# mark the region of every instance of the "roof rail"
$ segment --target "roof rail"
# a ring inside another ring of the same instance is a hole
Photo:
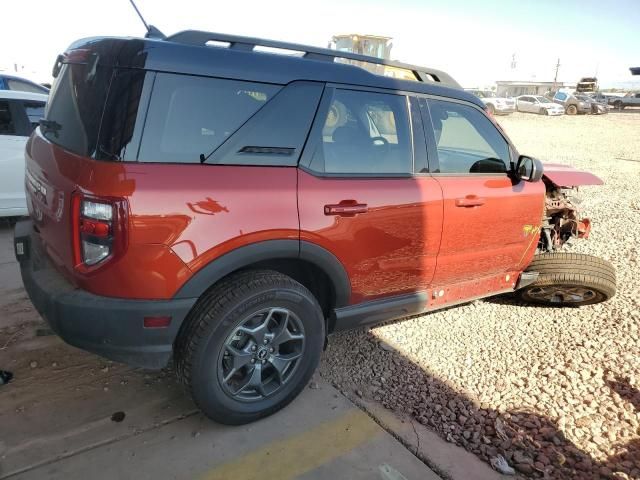
[[[272,40],[202,31],[192,30],[186,30],[170,36],[164,40],[187,45],[206,46],[207,42],[216,42],[228,44],[228,48],[238,50],[253,51],[255,47],[263,47],[301,52],[303,58],[333,62],[336,58],[393,67],[411,71],[419,82],[434,82],[453,87],[460,88],[459,84],[449,75],[442,71],[379,58],[375,57],[299,44]]]

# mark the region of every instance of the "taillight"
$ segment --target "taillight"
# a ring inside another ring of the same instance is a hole
[[[89,197],[79,193],[74,193],[72,197],[72,226],[74,267],[81,271],[88,272],[109,261],[121,255],[126,248],[126,231],[127,209],[126,200],[122,199]]]

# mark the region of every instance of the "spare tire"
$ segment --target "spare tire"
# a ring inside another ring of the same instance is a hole
[[[575,307],[594,304],[606,301],[613,297],[616,291],[616,275],[614,267],[608,261],[590,255],[573,253],[560,252],[537,255],[526,270],[530,272],[537,272],[539,276],[535,282],[517,291],[516,295],[522,300],[526,302],[562,307],[571,306]]]

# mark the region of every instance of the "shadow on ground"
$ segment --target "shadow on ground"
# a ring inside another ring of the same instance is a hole
[[[634,440],[626,444],[614,444],[613,454],[605,460],[598,460],[579,448],[566,437],[559,423],[536,412],[524,410],[509,410],[499,411],[478,403],[457,389],[445,379],[435,377],[413,362],[402,353],[386,344],[369,331],[359,331],[342,333],[337,341],[331,341],[323,359],[322,374],[344,393],[358,404],[360,398],[379,403],[401,415],[407,415],[438,433],[443,439],[465,448],[491,464],[501,455],[519,474],[535,478],[556,479],[640,479],[640,441]],[[610,389],[628,402],[628,406],[640,414],[640,391],[632,387],[628,378],[621,377],[615,372],[605,372],[604,380]],[[346,357],[341,350],[353,342],[360,343],[357,353]],[[352,381],[337,378],[332,374],[338,369],[353,373]],[[507,297],[497,301],[510,304],[515,301]],[[405,405],[414,405],[407,411]]]

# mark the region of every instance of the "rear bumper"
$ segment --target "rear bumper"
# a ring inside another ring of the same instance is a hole
[[[515,105],[495,105],[495,114],[510,114],[516,111],[516,109]]]
[[[38,234],[34,232],[31,220],[24,220],[16,223],[14,241],[16,256],[19,262],[24,286],[34,306],[54,331],[67,343],[110,359],[138,367],[157,369],[165,367],[171,357],[173,343],[182,322],[197,299],[147,300],[138,300],[104,297],[74,288],[53,266],[43,251]],[[171,324],[165,328],[145,328],[143,324],[144,317],[171,316]]]

